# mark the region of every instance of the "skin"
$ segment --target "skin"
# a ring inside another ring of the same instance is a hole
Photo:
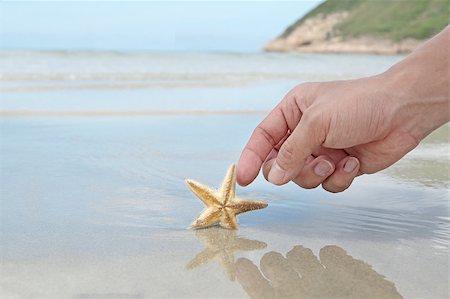
[[[257,176],[261,168],[266,179],[273,184],[282,185],[291,181],[304,188],[314,188],[320,185],[329,192],[341,192],[348,188],[357,175],[375,173],[392,165],[417,146],[423,138],[450,120],[450,76],[449,72],[450,58],[450,25],[443,31],[417,49],[403,60],[380,75],[353,80],[306,83],[295,86],[255,129],[241,155],[237,169],[237,181],[242,187],[250,184]]]

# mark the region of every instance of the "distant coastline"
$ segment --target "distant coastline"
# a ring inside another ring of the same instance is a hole
[[[405,54],[411,52],[426,40],[444,28],[449,23],[450,13],[449,9],[450,1],[446,0],[415,1],[407,4],[400,2],[385,2],[366,0],[328,0],[323,3],[285,30],[283,34],[266,44],[264,50],[268,52],[294,52],[339,53],[392,54]]]

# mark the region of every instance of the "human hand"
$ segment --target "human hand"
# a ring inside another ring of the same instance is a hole
[[[265,119],[257,126],[242,153],[237,167],[237,182],[244,187],[253,181],[262,167],[265,178],[278,186],[292,181],[304,188],[313,188],[322,184],[323,188],[332,192],[339,192],[347,189],[358,174],[377,172],[393,164],[411,150],[426,136],[449,119],[448,103],[449,99],[449,60],[448,53],[450,33],[449,27],[407,58],[384,73],[376,76],[356,80],[301,84],[290,91]]]
[[[417,145],[417,140],[401,128],[395,120],[395,114],[389,103],[392,99],[379,90],[379,78],[369,78],[360,80],[302,84],[292,90],[255,130],[243,152],[238,167],[238,182],[245,185],[253,180],[263,163],[263,173],[266,179],[277,185],[284,184],[291,180],[303,188],[314,188],[321,184],[328,191],[337,192],[345,190],[351,183],[356,175],[363,173],[373,173],[392,164]]]

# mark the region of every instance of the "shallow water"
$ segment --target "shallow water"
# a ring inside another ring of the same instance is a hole
[[[218,186],[230,164],[237,160],[241,149],[254,127],[288,87],[308,76],[300,71],[292,78],[265,78],[261,81],[239,82],[232,86],[122,88],[119,83],[117,91],[108,88],[90,89],[88,80],[77,78],[73,84],[80,85],[77,89],[66,88],[67,82],[59,80],[50,84],[62,88],[35,90],[22,90],[23,73],[32,72],[24,65],[17,78],[4,78],[14,70],[7,70],[2,80],[1,109],[11,113],[0,118],[1,265],[0,294],[2,298],[246,298],[294,297],[397,298],[444,298],[448,297],[450,222],[448,211],[449,163],[449,127],[445,126],[432,135],[394,167],[381,173],[358,178],[347,192],[332,195],[320,189],[304,190],[292,184],[281,187],[272,186],[259,177],[253,185],[236,190],[241,197],[267,200],[269,208],[239,216],[240,228],[237,232],[214,228],[194,232],[186,228],[204,206],[184,185],[184,178],[191,178],[212,186]],[[378,71],[394,62],[398,57],[341,56],[331,55],[233,57],[208,55],[223,64],[243,63],[247,72],[263,72],[264,62],[273,59],[272,68],[282,74],[275,64],[278,59],[281,66],[304,63],[308,66],[335,61],[327,75],[336,79],[367,74],[367,69]],[[353,59],[370,65],[366,69],[348,68],[340,74],[337,67]],[[129,114],[101,115],[82,113],[113,110]],[[191,60],[198,63],[197,72],[211,75],[208,65],[202,69],[194,54]],[[81,116],[58,116],[59,112],[82,111]],[[139,67],[125,59],[121,64],[123,69]],[[138,116],[131,113],[140,109],[156,113]],[[49,58],[53,69],[59,66],[58,58]],[[179,113],[171,116],[161,112],[177,109]],[[112,85],[117,84],[116,80],[102,79]],[[32,112],[26,116],[19,113],[23,109]],[[42,111],[54,111],[53,115],[43,115]],[[37,83],[29,78],[25,81],[31,85]],[[36,67],[38,75],[46,68]],[[94,67],[84,73],[97,73]],[[76,73],[72,65],[67,72]]]

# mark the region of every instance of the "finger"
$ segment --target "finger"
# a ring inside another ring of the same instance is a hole
[[[280,149],[275,162],[273,163],[268,175],[269,181],[277,185],[281,185],[286,183],[295,178],[303,167],[307,159],[313,152],[317,148],[322,144],[325,139],[328,126],[328,121],[325,114],[313,111],[309,111],[303,115],[299,123],[287,140],[283,144]]]
[[[390,166],[399,160],[407,153],[417,146],[417,140],[400,132],[394,131],[385,138],[384,139],[364,144],[353,148],[347,149],[347,152],[351,155],[359,158],[361,166],[360,168],[362,173],[368,174],[377,172]]]
[[[260,124],[254,130],[239,159],[237,170],[237,181],[241,186],[245,186],[252,182],[256,177],[263,163],[272,149],[283,143],[283,139],[294,129],[300,120],[301,112],[295,102],[295,98],[292,94],[288,94]]]
[[[343,159],[349,155],[345,150],[341,149],[336,149],[328,148],[321,146],[320,146],[314,150],[312,154],[316,157],[323,155],[325,155],[331,158],[335,165],[336,164],[337,164]]]
[[[236,263],[236,276],[238,281],[250,297],[251,298],[274,298],[274,291],[270,284],[263,276],[260,272],[256,265],[255,265],[249,260],[245,258],[239,258]]]
[[[274,148],[274,151],[275,149],[277,153],[278,152],[282,145],[287,139],[290,135],[291,133],[292,132],[288,129],[287,133],[285,135]]]
[[[304,167],[300,171],[298,175],[292,181],[298,185],[303,188],[310,189],[314,188],[318,186],[332,174],[335,168],[333,159],[327,156],[323,155],[316,158],[310,155],[307,159]],[[269,159],[263,164],[263,174],[267,181],[268,179],[268,174],[272,165],[275,161],[276,157],[276,154],[272,153],[268,156],[273,158]]]
[[[299,173],[292,181],[298,185],[303,188],[310,189],[315,188],[321,184],[332,174],[335,169],[335,165],[333,160],[327,156],[323,155],[316,158],[310,156],[307,160],[304,167],[300,171]]]
[[[351,184],[356,176],[358,175],[360,167],[360,163],[358,159],[354,157],[350,157],[345,158],[336,165],[336,169],[333,174],[328,177],[322,184],[322,187],[326,190],[330,192],[336,193],[337,192],[341,192],[347,189]]]
[[[256,177],[264,160],[270,152],[280,141],[286,134],[288,129],[288,128],[279,104],[255,129],[252,134],[239,159],[237,170],[237,181],[241,186],[245,186],[252,182]]]
[[[262,172],[265,179],[268,180],[268,174],[270,170],[273,163],[275,162],[278,151],[277,151],[274,149],[269,155],[267,159],[264,163],[262,167]]]
[[[266,159],[262,166],[262,171],[265,178],[267,181],[268,174],[272,164],[275,160],[279,150],[283,142],[290,136],[290,132],[288,130],[288,132],[285,136],[275,147],[269,154]]]

